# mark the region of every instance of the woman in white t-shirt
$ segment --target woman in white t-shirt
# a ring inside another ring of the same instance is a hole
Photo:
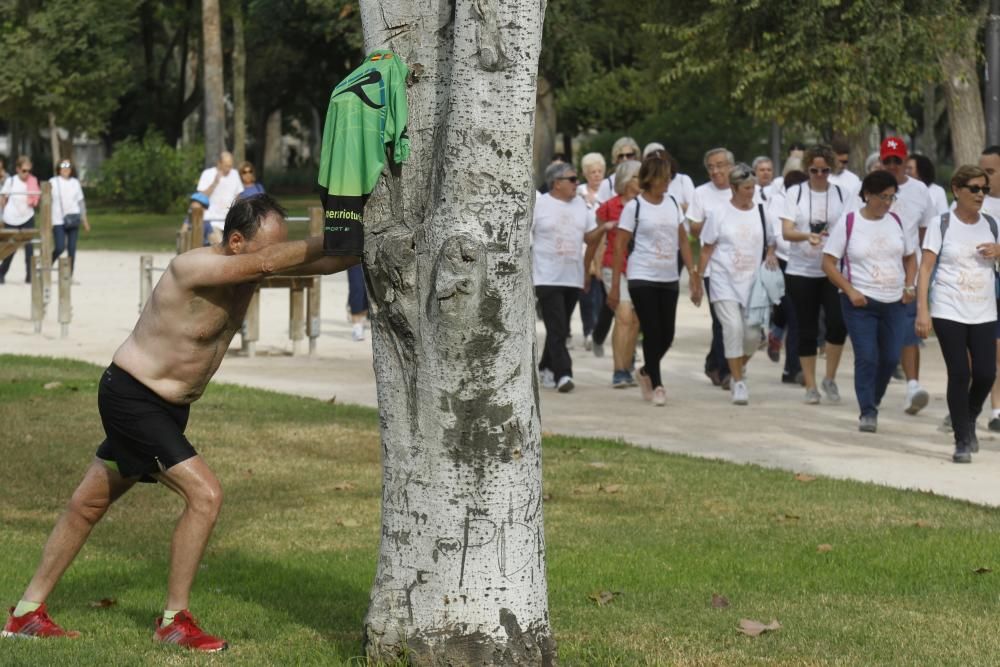
[[[947,402],[955,439],[954,463],[971,463],[971,454],[978,451],[975,422],[992,387],[996,372],[996,333],[997,319],[995,262],[1000,256],[995,227],[979,211],[990,190],[987,173],[977,166],[965,165],[955,171],[950,184],[957,205],[947,219],[928,227],[925,235],[918,284],[917,316],[915,326],[917,335],[926,339],[932,327],[939,341],[947,370]]]
[[[546,169],[545,176],[548,192],[538,197],[535,204],[532,228],[532,268],[535,291],[546,331],[546,336],[539,368],[542,385],[566,393],[573,390],[572,363],[566,344],[569,333],[570,318],[584,284],[583,247],[588,233],[596,229],[596,224],[589,214],[584,200],[577,195],[577,174],[572,165],[558,161]]]
[[[757,348],[761,337],[761,329],[746,322],[751,290],[763,262],[771,270],[778,271],[778,265],[775,253],[773,228],[762,204],[754,203],[757,182],[751,167],[739,163],[728,173],[732,196],[730,202],[710,210],[700,236],[702,247],[698,275],[703,275],[710,264],[711,276],[708,299],[722,326],[725,355],[731,375],[731,396],[733,404],[748,405],[749,393],[743,374],[745,364]]]
[[[878,408],[901,355],[907,323],[904,305],[915,299],[913,284],[916,273],[915,240],[905,232],[898,216],[890,211],[898,190],[896,178],[887,171],[877,171],[867,175],[861,184],[860,195],[865,204],[858,210],[846,213],[833,229],[824,248],[823,269],[832,283],[841,290],[841,303],[844,319],[854,350],[855,390],[860,409],[859,431],[876,432]]]
[[[798,349],[798,325],[795,310],[787,291],[778,306],[774,308],[771,321],[771,329],[768,335],[768,355],[771,360],[777,363],[780,359],[782,344],[785,348],[785,361],[781,378],[782,383],[791,384],[801,384],[804,380]],[[790,243],[784,240],[781,216],[784,210],[786,190],[808,180],[808,175],[799,170],[793,170],[786,173],[781,187],[773,188],[768,200],[769,207],[768,211],[775,222],[776,248],[775,253],[777,257],[780,270],[785,274],[789,257]]]
[[[673,342],[679,293],[678,249],[688,271],[696,272],[683,223],[684,215],[675,199],[667,193],[671,178],[670,157],[665,151],[658,151],[643,161],[639,171],[640,194],[625,205],[620,218],[616,235],[613,274],[607,300],[610,308],[616,308],[620,298],[620,278],[626,256],[628,257],[627,285],[643,336],[644,366],[637,372],[643,398],[658,406],[664,405],[666,398],[660,371],[660,362]],[[700,282],[691,281],[691,298],[696,302],[700,300]]]
[[[843,191],[837,186],[829,183],[829,176],[836,157],[829,146],[812,146],[803,154],[803,164],[809,176],[808,182],[787,189],[782,220],[784,239],[790,242],[789,258],[785,271],[787,292],[795,309],[799,332],[799,354],[806,390],[806,404],[820,404],[820,395],[816,382],[816,364],[820,311],[822,307],[826,331],[825,341],[826,373],[821,386],[829,401],[836,403],[841,399],[835,378],[847,333],[843,321],[837,290],[825,275],[822,268],[822,245],[835,222],[841,217],[847,205]]]
[[[75,256],[80,227],[89,232],[90,226],[86,213],[84,194],[79,180],[73,176],[73,166],[70,160],[62,160],[58,166],[58,174],[51,179],[51,195],[52,199],[51,216],[54,246],[52,257],[53,263],[66,249],[70,260],[71,274],[75,268]]]

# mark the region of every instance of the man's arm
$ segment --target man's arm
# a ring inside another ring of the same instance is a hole
[[[169,269],[179,285],[191,289],[199,287],[238,284],[258,280],[322,258],[323,237],[312,237],[304,241],[291,241],[273,245],[257,252],[237,255],[221,255],[214,252],[191,251],[175,258],[170,264]]]
[[[343,271],[359,263],[362,258],[352,255],[342,255],[338,256],[325,256],[318,260],[288,269],[281,271],[281,275],[298,276],[327,275]]]

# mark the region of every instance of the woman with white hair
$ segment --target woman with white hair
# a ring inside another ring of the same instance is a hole
[[[564,394],[573,390],[572,363],[566,344],[569,333],[570,317],[584,285],[583,246],[587,233],[596,229],[596,224],[589,214],[582,198],[577,195],[577,173],[571,164],[551,163],[544,174],[548,192],[536,199],[532,228],[532,262],[533,282],[546,332],[546,336],[539,368],[543,386],[556,389]]]
[[[640,158],[640,149],[638,144],[632,137],[624,136],[616,140],[612,146],[611,155],[612,165],[616,167],[624,161],[633,160],[638,161]],[[612,174],[603,180],[601,184],[601,188],[598,197],[602,202],[607,201],[615,196],[614,185],[615,176],[613,172]]]
[[[690,272],[698,271],[692,262],[692,255],[683,223],[683,215],[678,204],[667,192],[671,176],[669,157],[658,153],[643,160],[638,176],[641,193],[626,205],[622,211],[615,243],[614,268],[608,299],[609,306],[615,308],[619,305],[621,292],[620,278],[625,270],[625,259],[628,254],[627,274],[629,291],[643,334],[643,351],[644,365],[638,372],[643,398],[657,406],[665,406],[666,396],[660,370],[660,362],[672,344],[675,331],[679,286],[678,247],[684,263]],[[700,300],[700,283],[693,280],[690,287],[692,300]],[[626,253],[631,241],[631,253]]]
[[[752,326],[746,321],[752,288],[763,263],[770,271],[778,271],[773,224],[769,222],[763,205],[755,202],[757,182],[751,167],[741,163],[735,166],[728,175],[732,196],[728,203],[709,212],[701,234],[702,248],[698,272],[695,279],[711,265],[711,277],[709,293],[710,304],[722,326],[724,350],[731,377],[731,401],[737,405],[748,405],[749,391],[743,374],[745,365],[758,346],[761,335],[761,326]]]
[[[585,262],[588,266],[601,247],[601,276],[604,294],[611,293],[617,230],[623,208],[639,194],[638,175],[641,164],[633,159],[619,164],[615,171],[615,190],[617,195],[600,206],[597,211],[598,233],[588,244]],[[614,317],[614,328],[612,334],[613,359],[614,365],[612,384],[614,388],[632,387],[636,384],[631,371],[639,328],[627,284],[627,259],[623,259],[622,271],[619,277],[619,298],[617,306],[613,309]],[[591,285],[591,292],[596,288]],[[602,237],[606,242],[602,244]]]
[[[588,262],[585,267],[590,288],[580,294],[580,314],[584,337],[584,350],[592,350],[593,345],[591,337],[597,323],[598,314],[604,306],[605,296],[600,277],[600,266]],[[585,201],[590,216],[594,217],[601,202],[598,196],[601,182],[605,175],[606,165],[604,158],[600,153],[592,152],[582,156],[581,167],[585,181],[578,186],[578,193]],[[596,282],[589,279],[597,277]]]

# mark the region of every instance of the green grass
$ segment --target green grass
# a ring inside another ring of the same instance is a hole
[[[562,665],[994,665],[1000,655],[1000,539],[1000,512],[929,495],[824,479],[803,483],[787,473],[661,454],[616,443],[572,438],[545,437],[546,536],[552,621]],[[229,638],[233,648],[220,660],[241,664],[350,664],[361,652],[361,628],[378,549],[380,486],[379,441],[375,411],[218,384],[193,409],[188,433],[222,480],[227,500],[194,591],[193,607],[209,629]],[[83,363],[0,355],[0,499],[0,602],[14,604],[30,576],[43,541],[103,436],[94,401],[100,368]],[[151,623],[163,602],[168,542],[180,502],[162,488],[142,484],[109,512],[50,601],[57,620],[86,634],[76,642],[0,642],[0,665],[210,663],[220,658],[187,655],[150,642]],[[782,630],[753,639],[735,632],[739,618],[781,621]],[[587,596],[601,590],[622,592],[612,603],[598,608]],[[729,609],[711,608],[713,592],[729,598]],[[117,605],[95,610],[88,602],[114,597]],[[359,528],[338,527],[337,518],[359,519]],[[42,385],[54,379],[64,386],[46,391]],[[333,490],[342,481],[353,482],[353,490]],[[832,544],[832,552],[818,553],[819,544]],[[997,572],[974,574],[982,566]]]
[[[173,252],[176,246],[176,235],[184,218],[184,213],[172,213],[162,214],[135,212],[123,212],[105,205],[96,205],[87,210],[92,229],[89,233],[82,231],[79,243],[80,249],[161,252]],[[278,202],[287,208],[289,216],[307,216],[309,207],[319,205],[318,196],[280,196]],[[290,223],[289,234],[292,239],[304,238],[308,229],[306,222]]]

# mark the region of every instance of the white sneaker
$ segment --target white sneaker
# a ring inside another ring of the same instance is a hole
[[[745,381],[738,381],[733,383],[731,395],[732,395],[732,403],[736,405],[747,405],[749,401],[749,395],[748,388]]]
[[[653,390],[652,400],[652,404],[659,407],[664,406],[666,402],[666,396],[664,387],[660,386]]]
[[[915,389],[908,390],[904,404],[904,413],[911,415],[915,415],[921,410],[929,404],[929,393],[921,387],[917,386]]]
[[[365,334],[364,323],[359,322],[352,325],[352,339],[357,342],[363,341],[365,338]]]
[[[557,386],[557,391],[561,393],[567,393],[571,392],[574,388],[573,380],[571,376],[564,376],[559,379]]]
[[[593,350],[593,343],[590,335],[585,335],[583,343],[584,350],[589,351]]]
[[[553,371],[549,369],[542,369],[539,374],[541,383],[544,388],[551,389],[555,389],[557,385],[556,382]]]

